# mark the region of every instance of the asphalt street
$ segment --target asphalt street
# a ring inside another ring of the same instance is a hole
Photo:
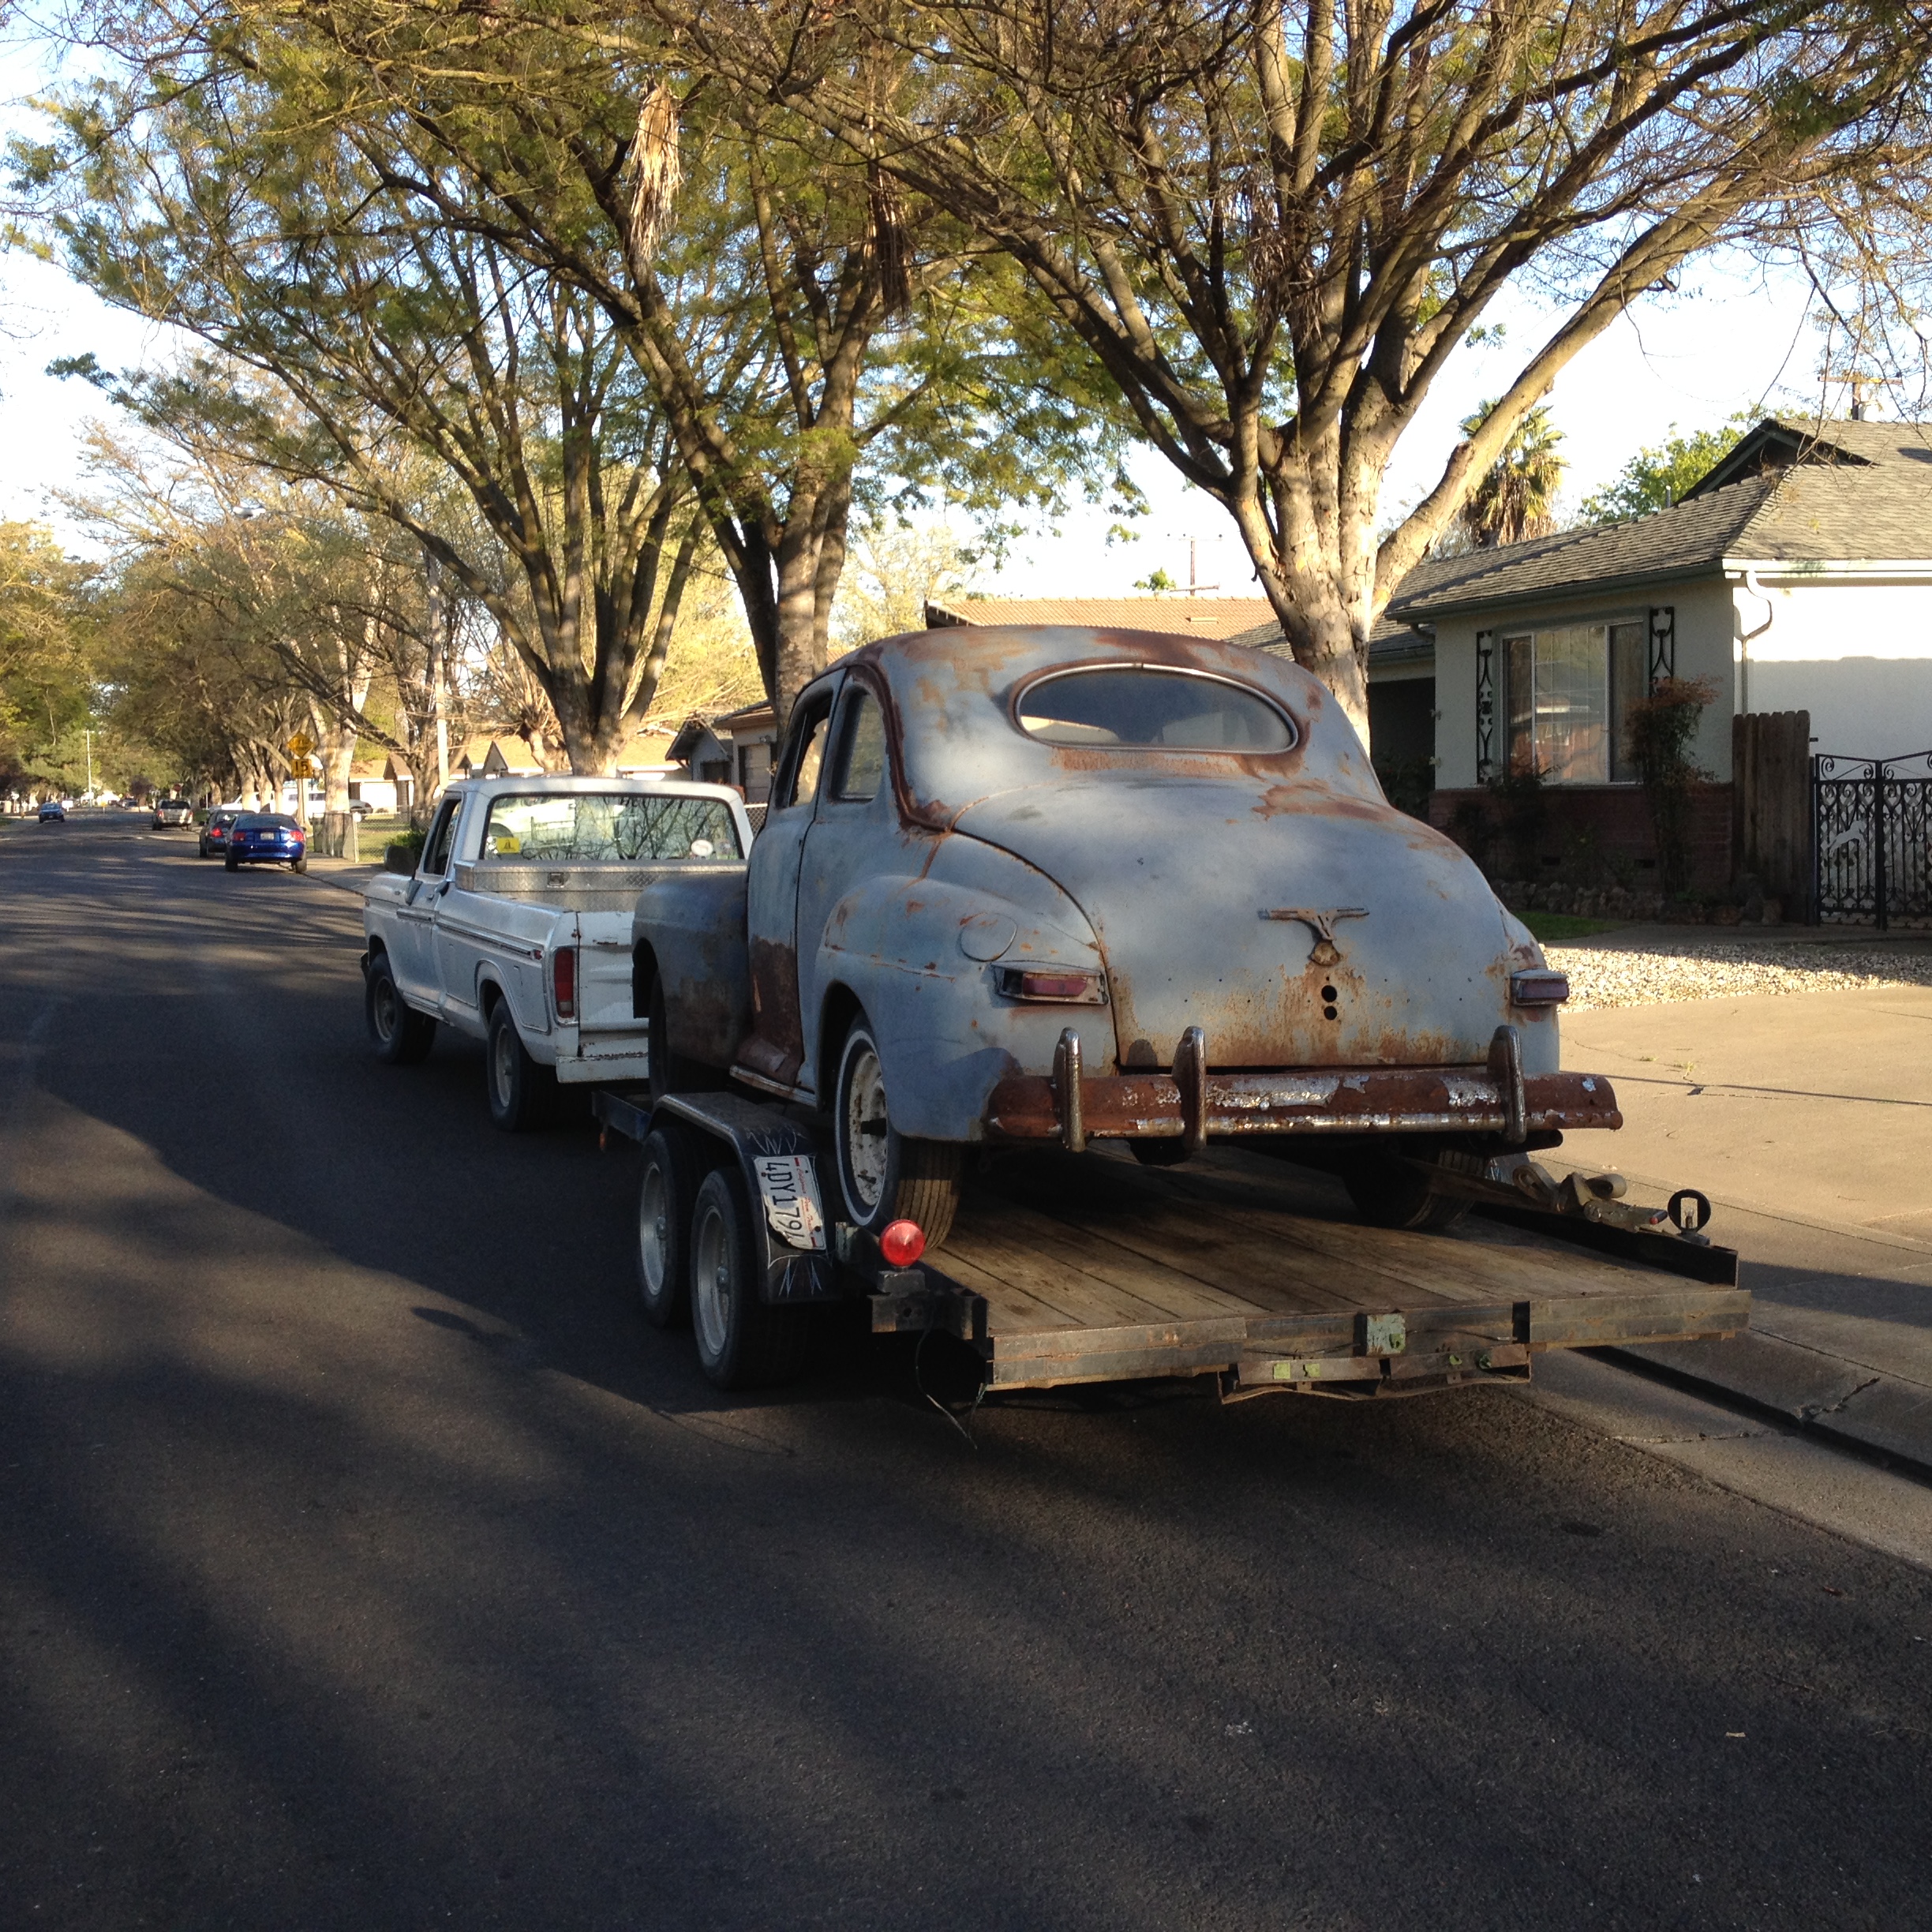
[[[721,1398],[701,1378],[688,1339],[647,1328],[631,1286],[631,1155],[600,1152],[587,1121],[513,1138],[488,1123],[479,1050],[444,1039],[421,1068],[379,1066],[363,1048],[357,900],[323,880],[197,862],[192,835],[80,817],[63,827],[0,825],[0,1927],[1919,1927],[1932,1908],[1932,1569],[1724,1478],[1652,1452],[1586,1398],[1539,1403],[1494,1388],[1370,1408],[1290,1396],[1223,1409],[1181,1384],[988,1402],[968,1443],[920,1392],[956,1365],[847,1331],[803,1383],[754,1399]],[[1923,1507],[1922,1486],[1846,1460],[1874,1521]]]

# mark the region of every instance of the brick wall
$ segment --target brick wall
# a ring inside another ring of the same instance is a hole
[[[1635,786],[1578,787],[1552,786],[1536,796],[1541,823],[1532,834],[1516,801],[1482,788],[1434,791],[1428,799],[1428,822],[1466,845],[1491,876],[1596,886],[1623,875],[1639,891],[1658,889],[1655,849],[1645,795]],[[1721,891],[1729,887],[1734,877],[1732,786],[1728,784],[1695,787],[1690,799],[1691,887],[1695,891]]]

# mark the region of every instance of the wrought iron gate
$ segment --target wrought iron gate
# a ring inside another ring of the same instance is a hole
[[[1893,919],[1932,919],[1932,751],[1892,760],[1859,760],[1819,754],[1812,758],[1814,906],[1820,921],[1874,922],[1882,931]]]

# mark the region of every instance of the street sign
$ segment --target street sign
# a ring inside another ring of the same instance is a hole
[[[306,734],[298,732],[291,736],[285,747],[290,758],[299,764],[305,762],[314,748],[313,741]]]

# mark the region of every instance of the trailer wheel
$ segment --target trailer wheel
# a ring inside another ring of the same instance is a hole
[[[698,1187],[691,1218],[690,1294],[698,1352],[705,1374],[716,1386],[729,1391],[766,1385],[787,1379],[799,1372],[809,1339],[809,1309],[800,1306],[768,1305],[760,1299],[758,1249],[743,1181],[735,1169],[720,1167],[710,1171]]]
[[[697,1180],[695,1159],[683,1134],[660,1128],[644,1140],[638,1216],[638,1274],[640,1297],[647,1319],[657,1328],[675,1328],[687,1325],[691,1319],[689,1238]]]
[[[365,981],[365,1016],[369,1034],[377,1058],[388,1064],[400,1065],[418,1063],[430,1050],[436,1033],[436,1020],[407,1006],[396,986],[387,953],[378,953],[370,960]]]
[[[1455,1226],[1466,1217],[1472,1204],[1468,1198],[1437,1189],[1425,1173],[1394,1155],[1369,1153],[1349,1163],[1342,1176],[1351,1198],[1365,1221],[1373,1226],[1421,1231],[1440,1230]]]
[[[919,1225],[929,1249],[941,1246],[950,1230],[958,1203],[964,1150],[956,1144],[902,1136],[891,1124],[880,1057],[867,1018],[862,1013],[854,1020],[842,1048],[835,1091],[834,1140],[841,1193],[851,1222],[868,1234],[876,1234],[896,1219],[910,1219]]]
[[[553,1108],[556,1083],[553,1073],[534,1062],[520,1039],[507,1000],[500,1000],[492,1012],[488,1028],[485,1064],[489,1104],[492,1123],[506,1132],[522,1132],[544,1124]]]

